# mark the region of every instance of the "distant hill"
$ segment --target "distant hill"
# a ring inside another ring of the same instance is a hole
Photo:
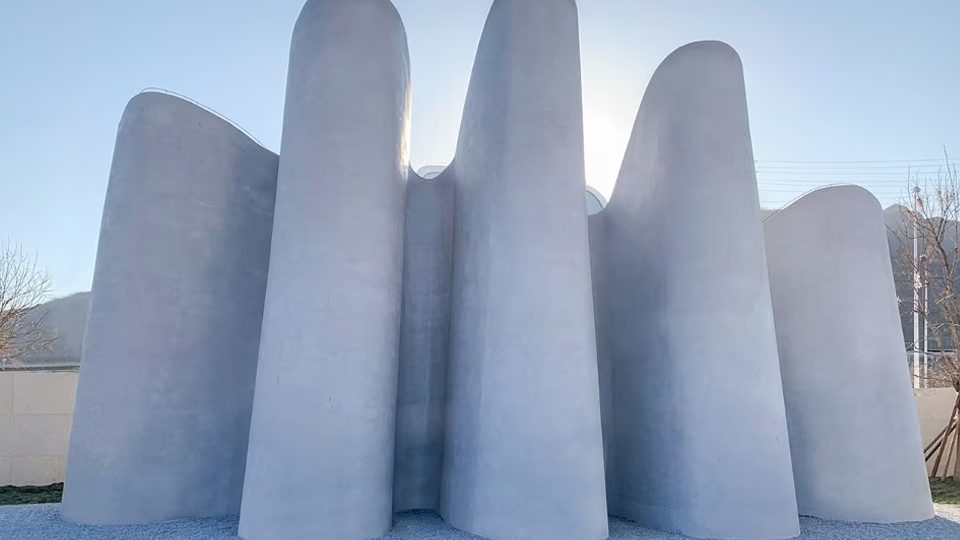
[[[82,292],[48,302],[37,308],[34,313],[35,318],[45,316],[44,325],[45,331],[48,335],[57,337],[50,350],[35,354],[21,359],[23,365],[28,367],[59,366],[79,365],[82,343],[90,302],[90,292]]]
[[[908,257],[913,248],[907,225],[905,206],[894,205],[884,210],[884,218],[888,231],[888,239],[894,271],[897,294],[901,300],[900,310],[905,342],[909,345],[913,343],[913,288],[914,276]],[[931,286],[928,296],[930,300],[930,317],[931,325],[940,323],[945,320],[932,300],[942,294],[942,289]],[[945,237],[942,245],[948,253],[954,253],[958,240],[955,233],[959,229],[953,224],[945,227]],[[948,342],[937,344],[931,341],[928,347],[932,350],[946,349],[951,351],[957,348],[956,344]],[[960,280],[955,286],[960,290]]]
[[[904,209],[901,205],[893,205],[884,210],[884,221],[887,228],[887,236],[893,269],[897,296],[901,300],[899,305],[904,341],[909,349],[913,346],[913,272],[908,258],[912,248],[903,236],[906,224]]]

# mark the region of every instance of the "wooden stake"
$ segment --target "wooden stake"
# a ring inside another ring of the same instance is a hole
[[[929,449],[925,453],[925,461],[929,461],[939,448],[939,443],[942,443],[943,438],[948,437],[952,434],[952,432],[958,428],[958,426],[955,422],[950,429],[950,433],[945,433],[948,428],[944,428],[944,429],[933,442],[929,445]]]
[[[957,430],[957,435],[953,446],[954,450],[953,462],[954,461],[953,469],[951,472],[950,477],[956,479],[957,477],[957,468],[960,463],[960,430]],[[957,412],[960,414],[960,411]],[[960,422],[960,419],[957,420]]]
[[[939,447],[937,454],[931,473],[931,477],[936,477],[938,473],[939,468],[944,452],[946,449],[948,441],[952,441],[951,437],[947,436],[942,438]],[[958,396],[950,416],[946,430],[948,434],[953,430],[955,419],[957,419],[958,409],[960,409],[960,393]]]
[[[940,440],[946,433],[947,428],[946,427],[941,430],[929,444],[923,450],[924,454],[928,453]]]

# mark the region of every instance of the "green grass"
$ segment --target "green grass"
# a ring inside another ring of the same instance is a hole
[[[0,487],[0,505],[40,504],[45,503],[60,503],[63,487],[62,483],[45,486],[36,486],[20,487],[10,486]],[[954,480],[948,480],[930,479],[930,485],[933,501],[942,504],[960,504],[960,481]]]
[[[954,480],[948,480],[930,479],[930,487],[934,502],[944,504],[960,504],[960,481]]]
[[[45,486],[30,486],[22,487],[10,486],[0,487],[0,505],[40,504],[45,503],[59,503],[61,499],[63,487],[62,483]]]

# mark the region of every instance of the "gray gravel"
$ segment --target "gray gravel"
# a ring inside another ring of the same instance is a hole
[[[100,527],[79,526],[65,522],[59,516],[59,505],[0,506],[0,540],[165,540],[236,540],[237,517],[175,521],[149,526]],[[802,539],[833,540],[911,540],[960,540],[960,507],[937,505],[938,518],[921,523],[886,525],[829,522],[811,518],[801,518]],[[473,540],[480,538],[449,527],[434,512],[407,512],[397,515],[394,530],[382,540]],[[665,534],[618,519],[612,519],[610,525],[610,540],[654,540],[683,539],[680,535]]]

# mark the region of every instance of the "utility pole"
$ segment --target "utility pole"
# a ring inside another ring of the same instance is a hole
[[[920,309],[920,291],[921,285],[918,233],[918,205],[921,190],[917,185],[912,190],[914,195],[913,200],[913,253],[912,258],[914,269],[914,281],[913,322],[913,376],[914,388],[920,388],[920,355],[919,351],[920,333],[919,319]]]
[[[929,336],[928,330],[929,312],[928,298],[929,286],[929,281],[925,274],[925,264],[922,269],[923,273],[922,283],[923,289],[923,345],[922,349],[923,353],[923,382],[922,386],[925,388],[929,386],[930,372],[929,344],[928,340]],[[921,262],[925,262],[925,257]]]

